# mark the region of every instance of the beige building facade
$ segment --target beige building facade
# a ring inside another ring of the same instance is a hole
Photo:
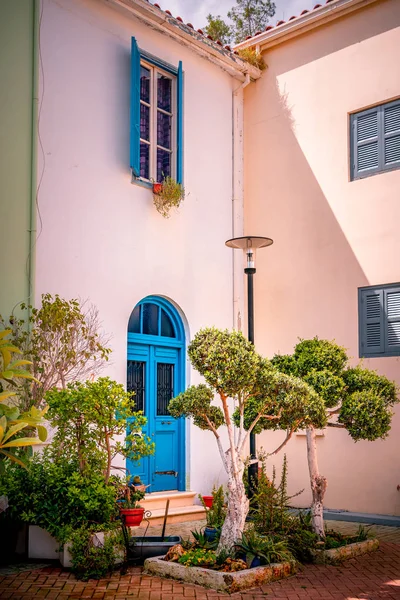
[[[240,45],[259,48],[267,66],[261,78],[245,89],[245,233],[272,237],[275,245],[259,253],[256,280],[256,346],[262,354],[291,353],[299,338],[317,337],[334,340],[347,348],[353,364],[359,363],[360,337],[358,288],[400,283],[400,155],[390,155],[390,146],[400,141],[400,62],[400,1],[392,0],[342,2],[338,0],[258,35]],[[345,430],[328,430],[318,437],[319,470],[329,479],[325,506],[334,509],[400,515],[400,467],[399,454],[400,412],[397,408],[389,437],[384,441],[354,443]],[[307,490],[294,501],[303,507],[310,503],[305,435],[297,433],[287,446],[290,491]],[[374,166],[375,150],[373,133],[367,129],[375,110],[389,110],[384,124],[385,164]],[[400,356],[387,356],[385,350],[380,357],[364,358],[364,365],[400,383]],[[272,450],[280,433],[257,436],[258,447]],[[393,140],[387,142],[390,115],[397,113]],[[400,325],[394,324],[391,332],[400,345]],[[354,139],[354,119],[364,117],[359,122],[358,141]],[[359,154],[354,156],[355,143]]]

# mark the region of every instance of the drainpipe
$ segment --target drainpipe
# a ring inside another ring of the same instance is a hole
[[[32,119],[31,142],[31,174],[29,208],[30,212],[29,243],[29,255],[27,268],[28,288],[28,304],[34,305],[35,279],[35,255],[36,233],[36,213],[37,191],[37,140],[38,134],[37,129],[38,125],[39,83],[38,68],[39,60],[39,37],[40,15],[40,0],[34,0],[33,5],[33,50],[32,54],[33,58],[32,63]]]
[[[244,235],[244,175],[243,132],[244,119],[243,110],[243,90],[250,82],[250,75],[246,72],[245,82],[232,91],[232,234],[232,238],[239,237]],[[232,278],[233,308],[233,329],[240,331],[242,330],[242,316],[244,313],[244,283],[243,260],[242,253],[236,252],[232,249]],[[237,431],[235,427],[234,431],[235,443],[237,440]]]
[[[246,72],[246,77],[244,82],[232,92],[232,237],[244,236],[244,175],[243,152],[243,90],[250,82],[250,74]],[[244,312],[244,288],[243,265],[243,258],[241,254],[232,250],[233,310],[233,328],[242,331],[242,316]]]

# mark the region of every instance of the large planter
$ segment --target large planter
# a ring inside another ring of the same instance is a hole
[[[145,573],[152,575],[168,577],[189,583],[201,585],[222,592],[234,593],[238,591],[255,587],[290,576],[296,572],[296,565],[295,561],[282,563],[276,563],[236,572],[220,572],[209,569],[194,567],[188,567],[175,562],[168,562],[163,560],[163,557],[152,558],[147,559],[144,564]]]
[[[55,538],[50,535],[47,531],[40,527],[32,525],[29,526],[28,541],[28,558],[32,559],[47,560],[54,560],[59,558],[59,549],[60,545]]]
[[[120,513],[123,518],[124,522],[127,527],[139,526],[143,520],[144,512],[144,508],[120,508]]]
[[[341,563],[345,560],[367,553],[377,550],[379,547],[379,541],[374,539],[363,541],[336,548],[325,550],[313,550],[313,562],[317,564],[329,564],[336,565]]]
[[[136,560],[142,560],[166,554],[171,547],[177,544],[180,544],[182,540],[180,536],[170,536],[162,538],[161,536],[150,536],[148,537],[132,537],[134,544],[133,548],[130,552],[129,558]]]

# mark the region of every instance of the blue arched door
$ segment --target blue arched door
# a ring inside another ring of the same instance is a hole
[[[128,327],[127,390],[135,392],[136,410],[142,410],[148,421],[143,431],[155,442],[155,455],[140,459],[140,463],[127,460],[127,468],[130,475],[139,475],[144,483],[150,484],[149,492],[185,489],[185,426],[184,419],[174,419],[168,412],[168,402],[185,388],[185,340],[184,329],[181,318],[171,303],[161,297],[149,296],[137,304],[130,316]]]

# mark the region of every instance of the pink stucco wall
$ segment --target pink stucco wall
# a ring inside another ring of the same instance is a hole
[[[67,298],[87,298],[98,307],[105,331],[111,334],[112,355],[106,373],[124,384],[126,379],[127,324],[130,314],[136,303],[149,294],[162,295],[172,300],[180,310],[186,324],[188,338],[203,326],[231,327],[233,322],[232,293],[232,253],[223,243],[232,236],[232,92],[240,83],[219,68],[177,42],[99,0],[43,0],[40,38],[42,65],[41,77],[40,150],[38,209],[38,233],[36,271],[36,297],[46,291]],[[166,220],[153,207],[151,191],[131,183],[129,155],[130,47],[132,34],[144,50],[176,66],[182,59],[185,76],[184,103],[184,180],[187,196],[181,208]],[[212,433],[199,430],[188,423],[187,463],[191,489],[205,493],[224,476]],[[196,383],[199,378],[187,366],[187,384]]]
[[[358,327],[357,288],[361,286],[400,282],[400,169],[351,182],[349,176],[349,113],[400,97],[400,74],[398,52],[400,45],[400,3],[396,0],[385,0],[264,52],[264,59],[268,66],[261,79],[245,90],[245,231],[254,235],[267,235],[275,240],[274,246],[259,252],[256,281],[256,346],[265,355],[291,352],[298,338],[321,337],[334,340],[348,348],[353,363],[358,362]],[[400,515],[400,467],[399,454],[400,412],[398,408],[389,438],[385,441],[354,443],[345,431],[331,430],[318,439],[320,471],[328,477],[326,507]],[[287,447],[291,491],[307,488],[295,502],[305,506],[309,501],[305,437],[297,434]],[[364,365],[400,382],[400,358],[364,360]],[[257,443],[267,449],[272,448],[280,434],[262,434]],[[280,455],[273,462],[281,463]]]

